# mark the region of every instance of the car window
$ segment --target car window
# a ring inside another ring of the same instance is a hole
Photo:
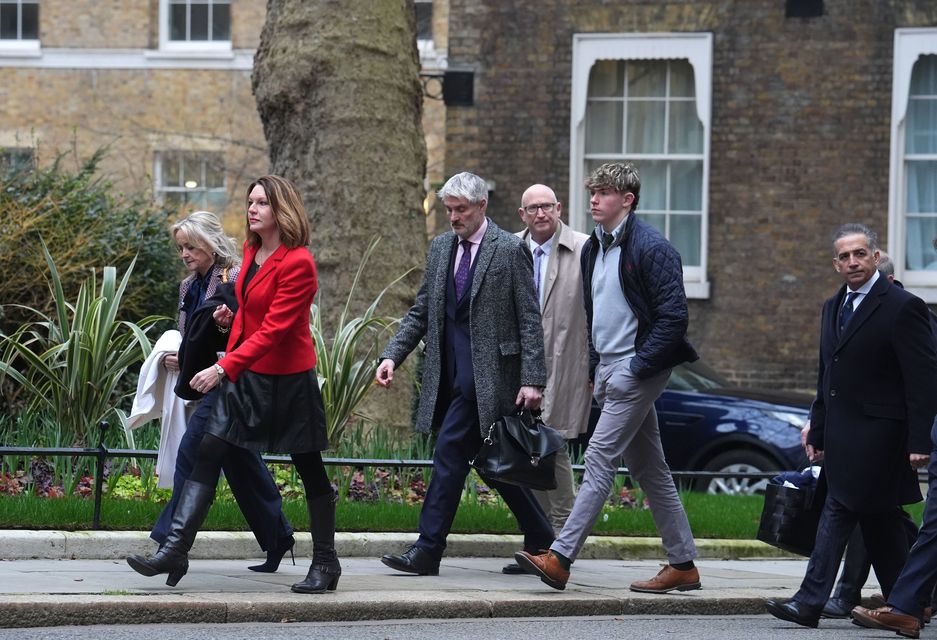
[[[673,369],[667,388],[678,391],[702,391],[721,388],[726,388],[732,386],[722,376],[703,363],[699,361],[692,363],[686,363],[679,365]]]

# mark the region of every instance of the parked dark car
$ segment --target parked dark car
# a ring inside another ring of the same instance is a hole
[[[723,377],[701,362],[676,366],[666,389],[656,403],[662,441],[666,459],[671,469],[677,471],[765,472],[803,469],[807,463],[800,441],[800,431],[807,420],[812,396],[807,394],[739,388],[731,385]],[[727,478],[698,479],[679,484],[712,493],[747,494],[764,492],[767,479]],[[599,416],[599,409],[594,402],[589,429],[590,435]]]

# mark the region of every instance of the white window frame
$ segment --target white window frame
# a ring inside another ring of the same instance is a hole
[[[40,39],[25,39],[19,37],[15,39],[0,39],[0,56],[13,56],[17,57],[26,56],[36,56],[40,55]],[[22,21],[21,17],[18,26],[19,35],[21,36],[22,32]],[[14,3],[18,5],[22,5],[24,0],[13,0],[10,4]],[[39,1],[28,4],[35,4],[39,5]],[[9,4],[5,1],[4,4]]]
[[[167,186],[163,179],[163,168],[166,155],[190,154],[199,158],[204,162],[204,156],[210,154],[219,156],[223,162],[224,156],[222,150],[189,149],[165,148],[155,152],[153,160],[154,164],[153,177],[153,189],[155,198],[161,203],[165,203],[165,194],[172,193],[201,193],[222,194],[227,200],[227,169],[222,170],[222,187],[215,187],[187,188],[183,186]],[[220,215],[224,211],[214,211]]]
[[[447,66],[447,53],[445,49],[437,49],[435,44],[436,36],[435,32],[432,38],[417,38],[417,46],[422,68],[428,71],[446,70]],[[415,3],[426,4],[432,5],[435,12],[435,5],[434,0],[415,0]]]
[[[912,69],[920,56],[933,54],[937,56],[937,28],[896,28],[894,40],[890,163],[889,172],[888,248],[895,266],[895,277],[901,281],[909,291],[920,297],[927,303],[937,303],[937,273],[905,269],[906,243],[906,219],[905,215],[906,197],[905,152],[906,118],[909,101]]]
[[[707,279],[708,213],[710,158],[713,33],[590,33],[573,35],[573,53],[571,101],[569,195],[567,208],[570,212],[570,223],[573,228],[588,232],[593,226],[587,217],[582,205],[586,200],[583,171],[585,136],[585,117],[590,70],[598,60],[663,60],[684,59],[689,61],[694,71],[697,113],[703,128],[703,158],[700,266],[684,266],[684,284],[688,298],[706,299],[710,297],[710,285]]]
[[[169,10],[170,0],[159,0],[159,47],[160,51],[168,53],[192,55],[209,55],[213,54],[230,55],[232,51],[232,43],[231,39],[219,41],[179,41],[170,39]],[[233,10],[234,0],[230,1],[229,5]],[[232,30],[233,24],[229,28],[229,34]],[[233,14],[231,19],[233,23]]]

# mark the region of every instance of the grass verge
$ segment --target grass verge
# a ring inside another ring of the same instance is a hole
[[[700,538],[735,539],[755,539],[763,503],[762,496],[718,496],[688,492],[681,494],[694,535]],[[54,499],[22,495],[18,496],[0,496],[0,528],[78,530],[90,529],[93,515],[93,501],[68,497]],[[381,531],[394,532],[416,532],[421,505],[386,502],[363,502],[341,501],[338,506],[337,530],[352,532]],[[453,533],[518,533],[515,517],[500,500],[489,505],[463,500],[452,528]],[[156,502],[105,498],[102,502],[101,528],[108,530],[149,530],[164,505]],[[607,506],[600,515],[592,532],[598,535],[639,536],[658,536],[650,510]],[[203,530],[247,530],[247,526],[234,500],[218,500],[212,507],[204,525]],[[308,518],[305,501],[296,499],[284,499],[284,512],[297,530],[308,531]],[[920,523],[923,503],[907,507],[913,518]]]

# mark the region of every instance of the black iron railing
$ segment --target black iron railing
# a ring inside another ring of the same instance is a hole
[[[104,445],[104,438],[109,425],[103,421],[99,426],[100,432],[98,446],[91,448],[66,448],[14,447],[0,446],[0,456],[16,455],[23,456],[58,457],[94,457],[96,461],[94,484],[94,505],[92,529],[99,529],[106,460],[112,458],[138,458],[155,459],[158,451],[137,449],[109,449]],[[325,465],[338,466],[395,468],[433,468],[433,460],[408,459],[343,458],[322,458]],[[770,479],[781,471],[750,472],[695,471],[671,471],[675,480],[699,480],[720,478],[757,480]],[[288,455],[264,455],[264,462],[279,464],[288,464],[292,461]],[[627,467],[618,467],[617,475],[631,475]],[[574,464],[572,468],[576,471],[584,471],[584,464]],[[926,470],[918,473],[922,482],[927,482]]]

